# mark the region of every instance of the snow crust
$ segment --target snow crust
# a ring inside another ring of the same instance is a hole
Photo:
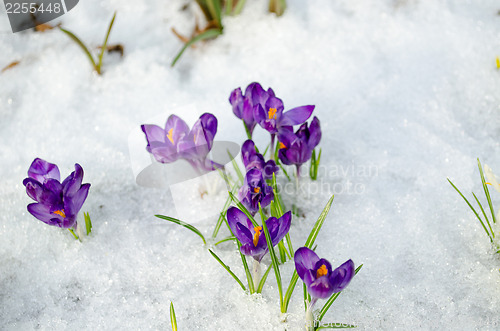
[[[478,221],[446,180],[448,176],[464,192],[481,192],[476,158],[500,170],[499,140],[500,128],[500,73],[495,67],[495,57],[500,55],[498,1],[393,0],[373,1],[289,1],[285,15],[279,18],[266,12],[266,0],[249,1],[239,17],[224,17],[224,34],[217,39],[188,50],[173,69],[169,64],[182,45],[170,31],[172,27],[189,36],[194,24],[195,5],[181,11],[187,1],[85,1],[61,18],[65,26],[94,48],[99,45],[114,11],[119,11],[109,43],[123,43],[126,56],[106,56],[103,77],[93,74],[82,51],[59,31],[11,34],[3,6],[0,12],[0,68],[18,59],[22,63],[0,75],[0,330],[53,329],[170,329],[169,304],[174,303],[180,330],[301,330],[304,323],[301,282],[292,298],[287,324],[281,323],[277,290],[272,272],[261,296],[247,296],[202,246],[199,238],[188,230],[155,218],[153,214],[178,215],[172,189],[138,186],[133,166],[144,149],[129,144],[139,125],[157,117],[160,126],[171,112],[187,119],[191,126],[198,115],[210,111],[220,120],[216,140],[243,143],[245,135],[227,100],[232,89],[256,81],[273,88],[288,108],[314,103],[323,132],[320,178],[315,184],[303,176],[304,189],[296,196],[291,186],[285,200],[298,203],[304,216],[293,220],[291,234],[297,249],[332,193],[337,197],[318,240],[317,253],[337,266],[349,258],[364,267],[326,315],[325,321],[355,323],[362,329],[498,329],[500,325],[500,262]],[[84,181],[93,184],[83,210],[90,212],[95,227],[91,237],[79,244],[68,232],[47,226],[33,218],[25,208],[30,201],[21,183],[31,162],[37,156],[59,165],[63,177],[79,162],[85,170]],[[226,196],[223,191],[201,198],[197,189],[181,191],[198,217],[196,225],[209,237],[218,212],[207,211],[201,206],[224,203]],[[233,244],[226,243],[217,247],[218,254],[243,280],[244,272]],[[257,146],[268,144],[268,134],[258,127],[255,132]],[[281,269],[287,285],[294,267],[290,262]],[[500,196],[492,191],[496,205],[500,207]],[[188,106],[196,110],[176,113]]]

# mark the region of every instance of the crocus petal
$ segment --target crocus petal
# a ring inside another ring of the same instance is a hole
[[[253,237],[250,231],[247,226],[249,222],[248,218],[242,211],[235,207],[230,207],[227,211],[227,215],[226,213],[228,223],[231,230],[235,236],[240,242],[253,245]]]
[[[290,230],[291,220],[292,216],[291,211],[288,211],[278,219],[278,221],[279,227],[278,232],[275,238],[273,238],[273,245],[275,245],[283,239],[289,231]]]
[[[310,126],[309,127],[309,133],[310,133],[308,142],[308,146],[311,150],[315,148],[319,143],[321,139],[322,134],[321,131],[320,123],[319,119],[315,116],[312,121]]]
[[[141,129],[145,134],[148,145],[152,142],[158,142],[165,143],[166,135],[165,130],[160,127],[156,125],[152,125],[144,124],[145,125],[141,125]]]
[[[248,163],[249,164],[251,156],[256,154],[254,141],[250,140],[246,140],[243,144],[241,148],[241,150],[242,160],[245,166],[246,167]]]
[[[261,125],[268,117],[268,115],[267,113],[261,104],[256,104],[258,105],[254,105],[253,110],[253,114],[256,121],[258,123]]]
[[[244,118],[243,117],[242,112],[243,105],[243,101],[244,99],[242,93],[241,88],[237,88],[231,92],[229,99],[229,101],[232,106],[233,111],[234,115],[240,119]]]
[[[90,184],[85,184],[81,186],[81,187],[73,196],[69,197],[65,197],[64,205],[64,209],[68,217],[72,216],[76,216],[82,207],[88,195],[89,187],[90,189]]]
[[[353,261],[350,259],[334,270],[332,272],[330,275],[329,280],[332,285],[333,292],[339,292],[343,290],[350,282],[354,276],[355,270]]]
[[[309,293],[312,297],[324,299],[329,297],[334,293],[334,289],[332,285],[327,277],[319,277],[309,285],[308,284],[307,289]]]
[[[175,145],[185,137],[189,134],[189,128],[185,121],[173,114],[169,116],[165,125],[164,135],[163,139],[165,143]],[[166,136],[170,134],[170,140],[168,136]]]
[[[43,222],[50,225],[57,225],[61,223],[62,223],[62,217],[61,219],[50,211],[50,206],[41,204],[42,203],[32,203],[34,204],[29,204],[27,207],[28,210],[34,217]]]
[[[280,123],[280,126],[289,126],[298,125],[304,123],[311,115],[315,107],[314,105],[307,105],[298,107],[297,107],[283,113]]]
[[[263,98],[264,98],[266,93],[260,84],[256,82],[255,82],[248,85],[245,91],[245,98],[247,98],[251,103],[251,105],[259,104]]]
[[[28,171],[28,177],[32,178],[43,184],[49,179],[53,179],[60,180],[60,173],[57,165],[48,162],[37,157],[32,163]]]
[[[82,168],[79,164],[75,164],[75,171],[73,172],[64,180],[62,184],[63,188],[63,195],[66,196],[72,196],[79,190],[81,186],[84,173]]]
[[[31,178],[27,178],[23,181],[23,185],[25,185],[28,196],[39,203],[51,205],[52,204],[56,204],[60,199],[60,190],[55,192],[49,189],[42,185],[37,181]],[[50,180],[59,183],[53,179]]]
[[[211,134],[208,136],[212,139],[210,140],[207,138],[207,140],[208,142],[211,147],[213,139],[217,132],[217,126],[218,124],[217,119],[213,114],[207,113],[205,113],[199,117],[204,131],[207,132],[207,131]],[[206,133],[205,136],[206,136],[208,135]]]
[[[294,256],[295,266],[298,276],[305,282],[304,276],[309,270],[313,270],[316,263],[319,259],[318,255],[310,249],[306,247],[301,247],[295,252]]]
[[[247,256],[251,256],[256,260],[260,262],[267,252],[267,245],[264,249],[264,246],[260,244],[256,246],[252,243],[243,244],[240,249],[241,253]],[[259,239],[259,243],[260,243],[260,237]]]
[[[499,192],[500,192],[500,184],[499,184],[497,179],[491,168],[486,164],[484,166],[484,171],[487,179],[490,184]]]

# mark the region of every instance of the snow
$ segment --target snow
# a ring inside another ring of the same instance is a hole
[[[280,323],[278,291],[271,273],[261,296],[247,296],[202,246],[199,238],[188,230],[155,218],[154,214],[177,216],[187,209],[195,214],[196,225],[209,237],[216,220],[217,209],[209,210],[202,206],[225,203],[224,190],[201,198],[196,186],[148,187],[136,183],[141,164],[150,158],[134,137],[141,123],[161,123],[174,112],[192,124],[198,115],[210,111],[220,120],[217,140],[241,144],[246,137],[227,100],[232,89],[256,81],[275,90],[287,108],[314,103],[323,129],[321,172],[317,184],[303,176],[304,191],[286,196],[286,202],[298,202],[306,217],[295,219],[291,232],[295,247],[299,247],[331,194],[336,194],[332,210],[317,240],[317,253],[338,265],[349,258],[364,267],[327,314],[325,321],[354,323],[361,329],[499,329],[500,263],[477,219],[445,179],[449,177],[464,192],[482,192],[475,158],[499,169],[500,97],[500,73],[495,67],[495,57],[500,55],[498,1],[393,0],[377,1],[288,1],[288,9],[280,19],[266,12],[266,0],[248,1],[241,16],[224,18],[224,34],[213,41],[188,49],[174,69],[169,64],[182,45],[170,31],[171,26],[188,36],[194,24],[193,7],[181,12],[185,0],[137,2],[86,0],[62,18],[63,24],[94,48],[101,43],[114,10],[119,11],[109,42],[125,45],[125,57],[106,56],[103,77],[93,74],[85,56],[65,35],[57,31],[11,34],[4,10],[0,11],[0,68],[18,59],[22,63],[0,75],[0,179],[1,222],[0,227],[0,329],[170,329],[169,304],[174,303],[180,330],[301,330],[304,319],[300,281],[292,298],[287,324]],[[62,177],[68,175],[76,162],[82,165],[91,188],[83,210],[90,212],[95,227],[91,236],[79,244],[68,232],[44,225],[25,211],[29,201],[21,182],[35,156],[60,165]],[[218,246],[216,252],[242,279],[245,275],[235,248],[229,243]],[[268,134],[258,127],[255,132],[257,146],[267,145]],[[287,284],[294,266],[289,263],[281,270]],[[192,208],[174,202],[182,193]],[[492,190],[494,202],[499,206],[500,196]]]

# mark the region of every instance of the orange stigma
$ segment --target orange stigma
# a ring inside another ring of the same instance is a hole
[[[262,227],[260,226],[256,226],[258,227],[254,227],[255,235],[254,233],[253,242],[254,246],[256,247],[258,243],[260,235],[261,230],[262,232]]]
[[[62,210],[57,210],[53,212],[53,213],[58,215],[64,218],[66,218],[66,216],[64,210],[65,209],[60,209]]]
[[[173,145],[174,144],[173,135],[173,128],[171,128],[168,132],[167,137],[170,141]]]
[[[279,149],[286,149],[286,146],[281,142],[279,142]]]
[[[317,271],[317,278],[327,275],[328,273],[327,267],[323,264]]]
[[[253,189],[254,193],[260,193],[260,188],[258,187],[256,187]]]
[[[277,109],[275,108],[270,108],[268,113],[269,119],[274,119],[272,118],[276,119],[276,115]]]

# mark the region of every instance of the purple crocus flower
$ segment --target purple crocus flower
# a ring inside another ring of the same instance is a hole
[[[146,148],[155,158],[158,162],[165,163],[170,163],[182,158],[188,161],[195,169],[200,171],[205,170],[209,171],[222,166],[208,159],[207,156],[213,145],[214,137],[217,131],[217,120],[215,116],[206,112],[196,121],[191,131],[184,121],[175,115],[169,116],[164,129],[156,125],[140,125],[146,136],[148,144]]]
[[[274,96],[274,92],[270,87],[266,92],[259,83],[254,82],[247,86],[244,96],[240,87],[232,91],[230,95],[229,101],[233,108],[233,112],[238,118],[243,120],[251,136],[255,127],[256,123],[253,112],[254,106],[261,104],[263,107],[270,96]]]
[[[227,217],[228,223],[234,235],[242,244],[241,251],[244,255],[251,256],[259,263],[268,251],[266,240],[262,226],[255,227],[247,216],[242,211],[235,207],[232,207],[227,210]],[[285,236],[289,232],[291,221],[291,212],[289,211],[278,219],[273,216],[266,220],[266,225],[270,234],[271,240],[273,246],[277,245]]]
[[[244,183],[239,192],[239,199],[244,206],[254,215],[259,209],[259,201],[262,208],[268,206],[274,198],[273,190],[270,186],[266,184],[261,171],[255,168],[249,170],[246,174]]]
[[[23,182],[28,196],[37,202],[28,205],[27,209],[36,218],[47,224],[63,228],[76,228],[76,221],[77,215],[87,197],[90,186],[90,184],[82,184],[82,181],[84,173],[82,168],[79,164],[75,164],[75,169],[61,184],[59,170],[57,166],[37,157],[32,163],[28,171],[28,177]]]
[[[264,180],[272,179],[273,173],[277,173],[279,170],[279,168],[273,160],[265,161],[263,156],[255,151],[255,143],[251,140],[248,140],[243,143],[241,150],[242,154],[242,160],[247,171],[253,168],[259,169],[262,173]]]
[[[320,123],[316,116],[314,117],[309,128],[307,123],[302,124],[295,134],[290,130],[284,130],[278,135],[279,145],[279,158],[281,162],[287,165],[296,165],[298,169],[300,166],[311,158],[312,152],[319,143],[321,139],[321,132]]]
[[[325,259],[320,259],[314,251],[306,247],[300,247],[295,253],[294,258],[296,270],[298,275],[306,285],[309,293],[313,299],[312,304],[319,298],[324,299],[329,297],[334,293],[340,292],[349,284],[355,273],[353,260],[349,260],[334,270],[329,262]]]
[[[298,125],[304,123],[311,115],[315,107],[314,105],[309,105],[297,107],[283,113],[284,107],[282,100],[274,96],[269,96],[264,104],[260,104],[254,105],[253,112],[255,120],[260,126],[269,132],[274,135],[282,131],[283,128],[289,128],[294,125]]]
[[[168,118],[164,129],[156,125],[151,125],[145,124],[141,126],[142,131],[145,133],[147,141],[147,151],[153,155],[158,162],[163,163],[170,163],[176,161],[181,155],[178,145],[189,133],[189,128],[185,122],[182,119],[175,115],[170,115]]]

